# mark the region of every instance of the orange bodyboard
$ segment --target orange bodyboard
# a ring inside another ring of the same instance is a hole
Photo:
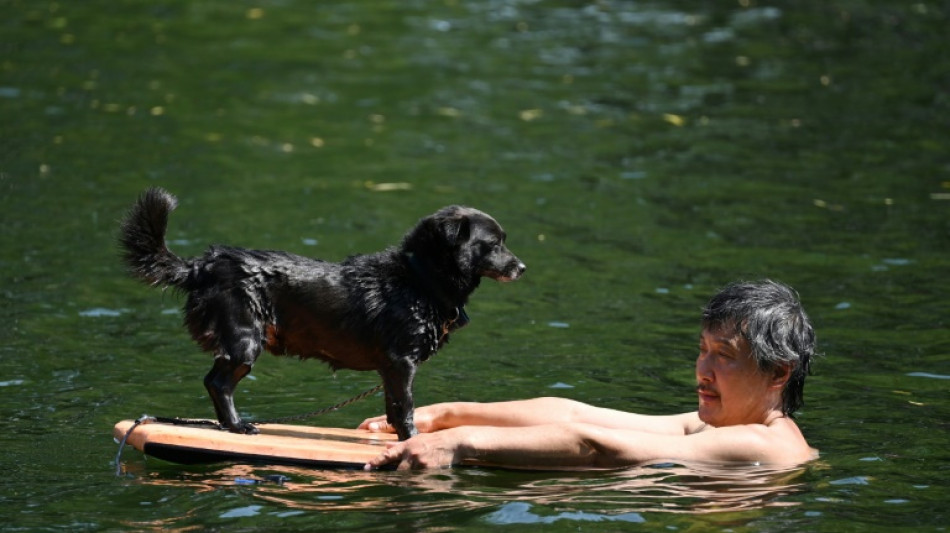
[[[261,433],[254,435],[237,434],[207,426],[178,425],[156,422],[141,423],[129,432],[135,422],[131,420],[123,420],[115,425],[113,435],[119,442],[128,434],[127,444],[148,455],[175,463],[192,464],[231,462],[306,466],[316,468],[362,468],[365,463],[385,450],[385,443],[398,440],[395,434],[374,433],[364,430],[279,424],[261,424],[257,426]]]

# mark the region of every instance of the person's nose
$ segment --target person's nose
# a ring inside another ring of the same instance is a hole
[[[712,380],[712,375],[710,362],[711,356],[707,353],[701,351],[698,356],[696,362],[696,378],[699,383],[704,383]]]

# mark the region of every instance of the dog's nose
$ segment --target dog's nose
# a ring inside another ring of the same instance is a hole
[[[526,270],[526,266],[524,263],[519,261],[515,267],[515,277],[520,277]]]

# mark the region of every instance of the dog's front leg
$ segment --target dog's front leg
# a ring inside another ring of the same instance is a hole
[[[417,365],[409,359],[395,357],[389,366],[379,371],[383,381],[385,390],[387,420],[395,429],[400,440],[406,440],[418,433],[414,423],[414,403],[412,390]]]

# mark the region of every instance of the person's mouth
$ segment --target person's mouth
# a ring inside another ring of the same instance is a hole
[[[698,386],[697,391],[699,398],[702,402],[706,403],[717,400],[719,396],[716,392],[704,386]]]

